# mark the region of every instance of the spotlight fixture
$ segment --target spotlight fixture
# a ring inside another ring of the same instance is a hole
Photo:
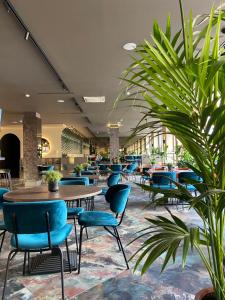
[[[131,51],[136,49],[137,45],[136,44],[132,42],[127,42],[129,43],[126,43],[122,46],[124,50]]]
[[[29,38],[30,32],[28,30],[25,34],[24,40],[25,38],[26,42]]]
[[[26,99],[27,98],[30,98],[30,94],[25,94]]]
[[[91,96],[91,97],[84,96],[83,99],[86,103],[105,103],[105,96],[93,96],[95,97]]]
[[[59,103],[63,103],[66,102],[62,99],[58,99],[57,102]]]

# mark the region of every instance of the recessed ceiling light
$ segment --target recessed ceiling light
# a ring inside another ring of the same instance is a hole
[[[30,97],[30,94],[25,94],[25,97],[28,98]]]
[[[104,103],[105,101],[105,96],[88,97],[84,96],[86,97],[83,97],[83,98],[86,103]]]
[[[56,101],[59,103],[63,103],[66,102],[62,99],[60,99]]]
[[[23,120],[19,120],[19,123],[23,123]]]
[[[18,124],[18,122],[17,121],[13,121],[12,124]]]
[[[129,42],[123,45],[123,49],[129,51],[135,50],[137,46],[136,44],[132,42]]]

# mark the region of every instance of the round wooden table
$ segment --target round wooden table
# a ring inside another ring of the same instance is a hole
[[[102,189],[97,186],[72,185],[64,186],[59,186],[59,192],[48,192],[48,185],[41,185],[41,186],[30,188],[24,188],[9,192],[4,194],[4,198],[6,201],[21,202],[41,201],[56,200],[61,199],[67,201],[79,200],[81,199],[95,196],[101,193]]]

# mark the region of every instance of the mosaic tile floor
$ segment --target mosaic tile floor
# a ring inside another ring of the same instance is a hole
[[[194,293],[203,287],[210,286],[210,282],[206,273],[198,257],[194,252],[190,254],[186,268],[182,271],[179,256],[175,265],[170,265],[164,273],[160,275],[160,266],[163,258],[158,259],[147,273],[141,277],[139,271],[133,273],[132,268],[135,261],[130,262],[131,270],[126,270],[122,254],[118,250],[116,242],[107,232],[100,228],[89,229],[89,239],[83,242],[83,250],[81,270],[80,276],[75,271],[71,274],[65,273],[64,279],[65,283],[65,291],[66,299],[89,300],[105,299],[114,300],[143,300],[147,299],[158,300],[187,300],[194,299]],[[22,276],[22,263],[23,257],[18,254],[14,259],[10,267],[8,286],[6,300],[13,300],[20,299],[27,300],[35,299],[37,300],[60,299],[61,293],[59,274],[32,276]],[[149,208],[144,209],[149,200],[148,194],[143,192],[136,186],[132,183],[132,190],[123,224],[119,229],[122,241],[128,258],[140,245],[140,240],[128,246],[127,245],[134,237],[135,232],[145,227],[146,223],[144,218],[148,216],[153,216],[157,214],[165,215],[166,211],[162,207],[155,210]],[[6,262],[7,254],[9,250],[9,235],[8,233],[0,258],[0,296],[2,291],[2,284]],[[180,216],[189,223],[196,223],[199,221],[194,212],[186,210],[177,210],[174,207],[173,212]],[[97,196],[95,200],[97,210],[107,210],[107,205],[104,200],[104,196]],[[69,246],[71,250],[75,250],[74,236],[72,232],[69,242]]]

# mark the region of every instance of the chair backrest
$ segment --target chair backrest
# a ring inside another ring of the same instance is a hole
[[[119,172],[122,171],[122,165],[120,164],[112,164],[111,166],[111,170],[115,172]]]
[[[176,173],[174,172],[156,172],[152,174],[152,180],[153,184],[164,185],[169,185],[171,184],[171,180],[177,181],[176,180]]]
[[[114,185],[118,184],[121,178],[121,177],[120,173],[114,173],[110,175],[107,179],[107,183],[108,187],[110,187]]]
[[[69,178],[71,179],[61,180],[59,181],[59,185],[65,185],[63,186],[68,185],[87,185],[89,184],[89,179],[87,177],[82,177],[84,178],[80,177],[78,178],[80,179],[74,178],[76,179]],[[87,182],[86,178],[88,179],[88,180]]]
[[[132,172],[136,170],[138,166],[138,164],[136,163],[132,163],[130,166],[130,171],[132,171]]]
[[[95,173],[93,171],[89,170],[85,171],[87,170],[81,172],[82,175],[92,175]]]
[[[118,184],[110,187],[109,188],[106,193],[105,197],[107,202],[110,203],[110,207],[111,211],[117,214],[120,214],[124,212],[125,210],[131,188],[129,185],[123,184]]]
[[[99,170],[102,171],[108,170],[107,169],[107,165],[100,164],[99,166]]]
[[[43,233],[48,231],[47,222],[47,214],[49,217],[49,231],[58,230],[66,224],[67,220],[67,212],[66,203],[62,200],[51,200],[53,201],[29,202],[17,202],[19,203],[11,202],[3,202],[3,209],[4,219],[6,230],[11,233],[24,234],[28,234]]]
[[[142,170],[142,175],[148,175],[149,177],[149,173],[147,171],[151,170],[150,169],[149,167],[144,167]]]
[[[12,189],[12,184],[10,170],[8,169],[0,169],[0,187],[2,187]]]
[[[2,204],[4,201],[3,195],[11,190],[7,189],[8,188],[0,188],[0,208],[2,208]]]
[[[181,183],[188,183],[184,180],[187,179],[188,179],[200,182],[202,181],[201,178],[194,172],[190,171],[188,172],[182,172],[178,173],[178,182]]]

